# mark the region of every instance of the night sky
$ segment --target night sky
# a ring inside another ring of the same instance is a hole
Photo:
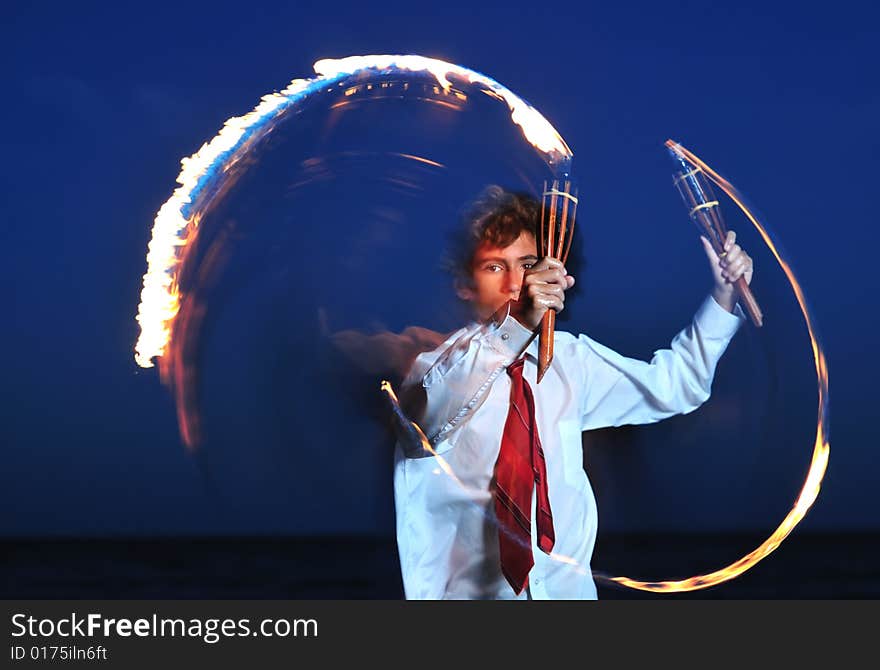
[[[874,253],[880,246],[875,204],[880,106],[876,28],[880,13],[868,3],[723,2],[708,3],[353,3],[17,3],[5,10],[0,43],[5,69],[0,247],[4,291],[0,501],[0,531],[4,536],[353,533],[392,535],[391,449],[368,422],[380,409],[376,380],[346,365],[322,344],[317,319],[285,309],[297,263],[310,272],[334,258],[290,258],[278,285],[270,273],[229,292],[203,356],[206,440],[198,456],[187,452],[178,433],[173,398],[153,370],[141,370],[133,360],[137,308],[153,216],[174,189],[181,160],[214,136],[227,118],[247,113],[265,94],[311,74],[319,58],[376,53],[414,53],[447,60],[489,75],[539,108],[572,147],[582,198],[579,285],[566,325],[628,355],[648,358],[686,323],[711,285],[698,239],[671,184],[672,165],[662,146],[667,137],[681,142],[739,187],[777,237],[807,296],[828,358],[832,406],[830,463],[823,488],[802,530],[880,530],[874,383],[880,374],[876,354]],[[789,288],[759,237],[729,207],[730,221],[756,262],[755,292],[768,320],[763,333],[745,325],[720,365],[712,400],[696,413],[653,426],[587,434],[587,467],[596,490],[603,530],[772,531],[790,507],[806,474],[815,435],[816,385],[808,339]],[[325,363],[348,393],[334,400],[308,391],[309,380]],[[394,305],[424,307],[425,289],[403,280],[394,292]],[[329,273],[335,294],[351,297],[359,290],[341,272]],[[300,424],[309,402],[322,405],[313,427]],[[304,341],[325,357],[298,363]],[[271,248],[274,228],[261,238]]]

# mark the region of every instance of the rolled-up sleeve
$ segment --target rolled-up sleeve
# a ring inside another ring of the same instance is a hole
[[[582,346],[584,385],[582,412],[582,430],[619,425],[652,423],[674,415],[688,413],[696,409],[709,398],[717,363],[746,317],[738,304],[734,313],[727,312],[709,295],[697,311],[691,324],[676,335],[669,348],[656,351],[650,362],[625,357],[584,335],[579,335],[578,342]]]

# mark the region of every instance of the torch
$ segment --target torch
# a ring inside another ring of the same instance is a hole
[[[567,178],[545,181],[543,190],[541,220],[538,230],[538,241],[539,251],[542,257],[551,257],[559,260],[564,264],[568,257],[573,237],[577,204],[577,192],[567,174],[563,174]],[[544,315],[540,326],[537,382],[539,383],[550,366],[553,356],[555,321],[556,311],[550,308]]]
[[[718,201],[708,179],[701,168],[690,163],[679,149],[679,145],[671,140],[667,140],[666,145],[679,170],[673,176],[673,180],[688,210],[690,217],[702,234],[706,235],[716,253],[722,259],[725,254],[723,246],[728,232],[724,223]],[[734,284],[742,303],[756,327],[761,327],[763,322],[763,314],[743,275]]]

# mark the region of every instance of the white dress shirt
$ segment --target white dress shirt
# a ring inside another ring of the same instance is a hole
[[[423,416],[411,417],[420,425],[437,455],[426,454],[422,445],[399,441],[395,450],[394,484],[398,546],[405,592],[407,599],[517,599],[500,569],[498,535],[491,484],[509,405],[510,379],[505,370],[530,339],[532,333],[509,315],[501,314],[485,324],[472,324],[454,333],[435,350],[419,355],[401,387],[404,394],[421,384],[427,400]],[[652,423],[674,415],[693,411],[709,398],[716,364],[745,317],[738,305],[734,315],[721,308],[710,295],[700,306],[691,324],[676,335],[669,348],[656,351],[650,363],[622,356],[586,336],[556,331],[553,362],[540,384],[536,384],[537,338],[526,348],[524,376],[533,390],[539,434],[546,459],[548,485],[556,539],[552,555],[541,552],[532,536],[534,562],[527,587],[518,599],[595,599],[597,594],[590,567],[598,520],[595,498],[583,466],[581,431],[610,426]],[[535,528],[533,495],[532,524]]]

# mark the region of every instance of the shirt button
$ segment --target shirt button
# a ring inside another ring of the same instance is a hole
[[[508,333],[503,333],[501,336],[503,340],[508,340],[510,336],[509,335]]]

